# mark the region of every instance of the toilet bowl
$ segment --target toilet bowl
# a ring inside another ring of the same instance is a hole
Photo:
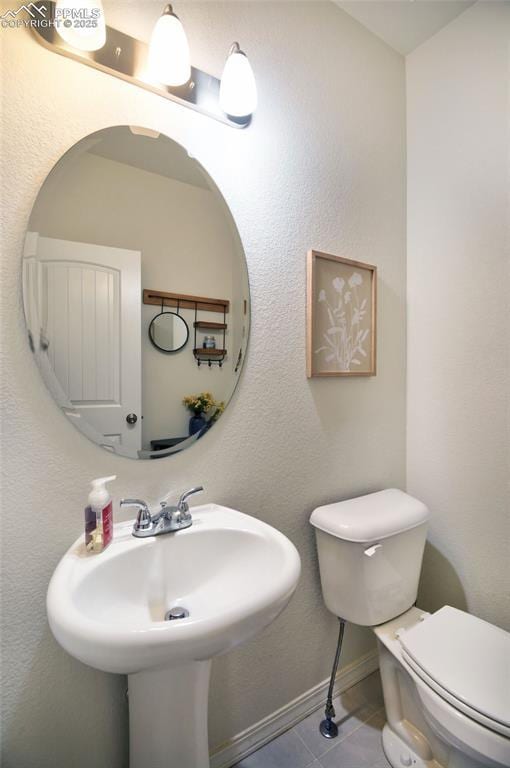
[[[414,607],[426,535],[428,511],[421,502],[395,488],[355,499],[320,507],[312,513],[311,522],[316,531],[321,581],[325,603],[334,614],[354,623],[372,627],[378,642],[380,668],[387,722],[383,730],[383,748],[392,768],[510,768],[510,634],[465,612],[446,606],[431,615]]]
[[[374,628],[378,640],[380,668],[388,723],[383,733],[383,744],[391,766],[466,768],[501,768],[510,766],[510,688],[508,683],[510,650],[510,634],[461,611],[445,606],[434,614],[427,614],[413,607],[400,617]]]

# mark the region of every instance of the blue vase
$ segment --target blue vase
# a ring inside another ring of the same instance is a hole
[[[189,434],[190,436],[198,432],[203,429],[207,422],[203,415],[204,414],[195,414],[190,418],[189,425]]]

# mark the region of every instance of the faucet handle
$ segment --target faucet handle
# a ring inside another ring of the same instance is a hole
[[[145,530],[151,526],[152,522],[152,517],[148,505],[143,500],[135,499],[123,499],[119,502],[121,507],[125,507],[132,506],[138,508],[138,514],[134,526],[134,531]]]
[[[177,507],[178,512],[185,516],[189,515],[189,506],[186,500],[190,496],[203,491],[204,490],[203,486],[196,486],[189,490],[184,492],[181,496],[178,502]]]

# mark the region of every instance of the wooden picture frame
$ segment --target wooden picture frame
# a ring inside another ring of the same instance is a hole
[[[349,376],[376,376],[377,292],[377,266],[317,251],[311,249],[307,255],[307,320],[306,337],[308,377]]]

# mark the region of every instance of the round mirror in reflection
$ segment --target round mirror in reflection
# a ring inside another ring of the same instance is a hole
[[[166,353],[171,353],[179,351],[187,344],[189,336],[189,327],[183,318],[176,313],[170,312],[161,312],[152,319],[149,328],[149,337],[154,346],[159,350]]]
[[[183,450],[208,432],[227,407],[240,376],[248,345],[250,300],[248,278],[243,248],[232,215],[212,179],[186,150],[167,137],[147,129],[122,126],[104,129],[81,140],[60,159],[43,184],[32,210],[23,255],[23,295],[28,338],[41,375],[59,408],[82,433],[108,451],[128,457],[155,459]]]

